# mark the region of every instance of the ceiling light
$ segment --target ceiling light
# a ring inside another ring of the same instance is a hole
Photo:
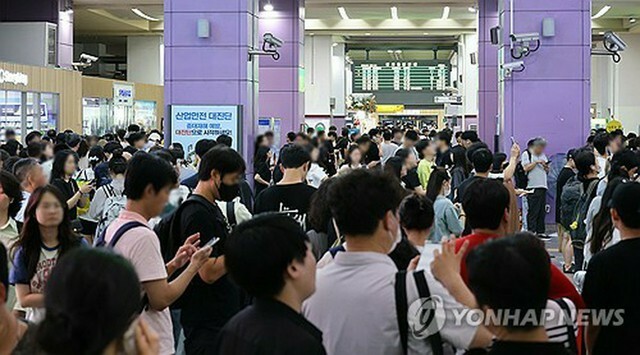
[[[402,50],[396,50],[395,53],[397,54],[401,54],[402,52]]]
[[[371,36],[371,33],[370,32],[366,32],[365,35],[366,36]]]
[[[442,19],[445,20],[447,20],[449,17],[450,12],[450,8],[449,6],[445,6],[443,9]]]
[[[338,11],[343,20],[349,20],[349,17],[344,7],[338,7]]]
[[[429,33],[428,32],[424,32],[423,35],[429,35]]]
[[[629,22],[632,24],[637,22],[637,19],[635,18],[631,18],[630,17]]]
[[[270,3],[266,3],[268,4],[265,4],[263,8],[265,12],[270,12],[274,11],[274,6]]]
[[[394,6],[390,8],[391,14],[391,18],[394,20],[398,20],[398,12],[397,7]]]
[[[152,17],[146,14],[137,8],[132,8],[131,11],[135,13],[138,16],[149,21],[161,21],[160,19]]]
[[[604,35],[605,33],[606,32],[603,31],[599,32],[599,35]]]
[[[338,43],[335,43],[335,42],[331,45],[334,47],[338,46]]]
[[[393,53],[394,51],[390,49],[386,51],[388,52],[386,53]]]
[[[593,16],[592,15],[592,19],[597,19],[605,15],[611,8],[611,6],[610,5],[606,5],[602,7],[600,11]]]
[[[478,10],[474,7],[472,6],[470,7],[468,7],[468,11],[472,13],[474,13]]]

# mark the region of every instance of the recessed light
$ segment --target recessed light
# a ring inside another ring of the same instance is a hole
[[[343,20],[349,20],[349,17],[344,7],[338,7],[338,11],[340,15]]]
[[[637,22],[637,19],[635,18],[630,18],[629,20],[630,24],[631,22],[632,24]]]
[[[371,34],[372,33],[369,32],[365,33],[365,36],[371,36]]]
[[[428,35],[431,33],[425,32],[424,31],[423,35]]]
[[[270,12],[274,11],[274,6],[270,3],[266,3],[268,4],[265,4],[263,8],[265,12]]]
[[[609,5],[604,5],[600,10],[600,11],[593,16],[592,15],[592,19],[597,19],[605,15],[611,8],[611,6]]]
[[[155,21],[153,22],[161,21],[160,19],[152,17],[146,14],[137,8],[132,8],[131,11],[135,13],[138,16],[149,21]]]
[[[599,32],[599,35],[604,35],[605,33],[606,32],[603,31]]]
[[[442,19],[445,20],[447,20],[449,18],[450,12],[450,8],[449,6],[445,6],[443,9]]]
[[[391,17],[393,20],[398,20],[398,10],[396,6],[390,7]]]
[[[338,43],[335,43],[335,42],[331,45],[334,47],[338,46]]]
[[[392,53],[395,51],[391,50],[387,50],[387,53]]]
[[[401,54],[402,52],[402,50],[396,50],[395,53],[397,54]]]
[[[470,7],[468,7],[468,11],[472,13],[474,13],[478,10],[474,7],[472,6]]]

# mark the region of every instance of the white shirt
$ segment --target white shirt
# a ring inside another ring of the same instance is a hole
[[[41,164],[43,171],[43,173],[46,179],[46,181],[50,181],[50,178],[52,170],[53,163],[53,159],[50,159]]]
[[[599,155],[596,150],[595,156],[596,154],[596,159],[599,167],[598,178],[600,179],[604,178],[607,174],[608,166],[608,160],[600,155]]]
[[[317,271],[316,292],[303,304],[303,315],[323,332],[323,343],[328,355],[341,354],[391,355],[399,355],[403,354],[397,322],[395,299],[395,276],[398,271],[394,263],[387,255],[373,252],[338,252],[332,263]],[[444,327],[440,332],[443,340],[452,344],[458,349],[468,348],[478,328],[467,325],[454,326],[451,310],[462,308],[444,288],[444,287],[431,276],[425,273],[426,279],[432,295],[442,297],[447,315]],[[430,347],[426,340],[414,338],[409,331],[409,354],[432,354]],[[413,275],[410,272],[407,276],[407,302],[409,306],[419,298]]]
[[[24,223],[24,219],[29,198],[30,198],[30,193],[23,190],[22,193],[23,200],[21,202],[21,207],[14,219],[18,222],[23,223]]]
[[[237,197],[233,200],[234,204],[234,211],[237,224],[250,220],[252,217],[252,215],[244,204],[241,203],[240,198],[241,197]],[[228,222],[227,211],[227,202],[223,201],[216,201],[216,203],[222,212],[225,218]]]
[[[541,188],[548,189],[547,180],[547,173],[542,165],[537,164],[534,168],[527,173],[528,179],[528,183],[527,188],[530,189]],[[521,160],[522,165],[525,166],[531,163],[540,161],[545,162],[549,162],[545,154],[535,155],[529,151],[525,151],[522,155]]]

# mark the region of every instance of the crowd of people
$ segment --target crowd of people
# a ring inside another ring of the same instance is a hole
[[[273,131],[257,137],[249,163],[233,148],[231,136],[198,140],[193,160],[177,141],[164,145],[162,132],[133,126],[100,136],[85,136],[69,131],[30,132],[21,143],[8,128],[0,152],[0,354],[431,354],[619,354],[640,351],[636,335],[640,329],[640,279],[634,271],[640,254],[640,141],[633,133],[593,131],[585,145],[548,159],[545,153],[545,138],[533,137],[523,150],[514,139],[509,153],[493,152],[475,131],[419,130],[409,127],[378,127],[366,132],[350,127],[287,133],[285,145],[278,147]],[[545,245],[552,233],[547,224],[548,209],[555,213],[558,243],[563,263],[556,267]],[[622,310],[618,317],[603,321],[598,314]]]

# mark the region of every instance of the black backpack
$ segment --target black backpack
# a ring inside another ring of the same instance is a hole
[[[525,170],[523,166],[521,160],[516,166],[516,167],[514,175],[515,180],[516,188],[522,189],[526,189],[528,185],[529,177],[528,179],[528,174]],[[527,153],[529,157],[529,161],[531,161],[532,156],[530,151],[526,149],[526,153]]]
[[[162,218],[158,224],[153,228],[158,237],[160,242],[161,250],[165,262],[171,261],[179,248],[183,244],[181,229],[179,226],[182,212],[186,206],[193,204],[200,204],[208,209],[211,209],[209,201],[202,197],[197,195],[190,195],[180,206],[170,213]]]

